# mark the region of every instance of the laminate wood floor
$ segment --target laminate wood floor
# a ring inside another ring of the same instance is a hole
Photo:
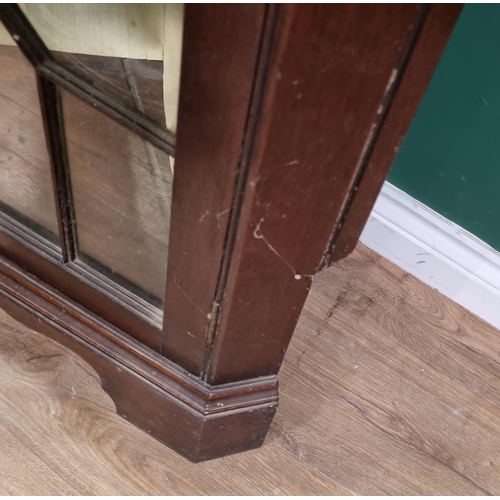
[[[192,465],[116,415],[111,399],[104,393],[92,368],[67,350],[0,313],[0,494],[371,494],[470,495],[500,494],[500,333],[384,259],[360,245],[352,256],[319,275],[316,279],[282,369],[280,405],[267,440],[261,449],[200,464]]]

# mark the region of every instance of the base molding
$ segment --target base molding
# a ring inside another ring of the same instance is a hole
[[[157,439],[192,461],[202,461],[259,447],[264,439],[278,405],[278,383],[276,375],[216,386],[211,386],[101,319],[4,257],[0,257],[0,306],[18,321],[66,346],[87,361],[100,376],[103,388],[112,398],[119,414]]]
[[[500,253],[461,227],[448,220],[406,193],[386,182],[378,198],[360,239],[362,243],[498,329],[500,329]]]

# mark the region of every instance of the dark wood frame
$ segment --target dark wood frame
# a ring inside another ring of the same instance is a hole
[[[55,59],[16,4],[5,4],[0,7],[0,20],[5,26],[37,73],[40,100],[52,170],[52,176],[61,247],[46,239],[19,223],[7,214],[0,212],[0,251],[19,265],[40,277],[63,293],[76,300],[154,350],[159,351],[161,344],[162,310],[99,272],[78,256],[78,241],[65,136],[60,87],[76,95],[168,154],[175,155],[175,135],[136,109],[121,101],[97,83],[74,73]]]
[[[0,222],[0,304],[18,319],[58,340],[85,358],[98,372],[119,413],[195,462],[260,446],[277,406],[277,374],[315,274],[352,251],[460,12],[460,5],[398,5],[186,5],[177,139],[150,121],[133,121],[137,133],[176,156],[163,331],[158,311],[77,261],[71,261],[71,244],[67,246],[65,264],[57,248],[3,215]],[[5,23],[39,73],[46,116],[59,111],[52,83],[67,89],[131,128],[130,111],[51,59],[44,50],[29,52],[34,33],[20,30],[19,12],[13,10]],[[60,164],[53,164],[57,186],[66,183],[64,152],[60,150],[61,126],[49,148],[59,151]]]

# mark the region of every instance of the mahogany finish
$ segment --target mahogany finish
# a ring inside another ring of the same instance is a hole
[[[203,361],[221,262],[225,249],[227,226],[233,202],[235,178],[243,142],[265,10],[265,5],[191,5],[185,6],[185,16],[176,154],[165,302],[165,314],[162,353],[194,374],[199,375]]]
[[[235,228],[235,246],[227,257],[229,269],[225,288],[219,292],[221,308],[211,354],[206,371],[210,383],[218,384],[245,378],[277,373],[308,293],[313,275],[318,270],[338,220],[385,95],[391,88],[391,77],[413,22],[421,22],[421,9],[411,5],[310,5],[285,6],[280,9],[276,39],[269,57],[269,69],[262,87],[262,104],[256,113],[253,145],[248,151],[247,181],[244,186],[239,219]]]
[[[0,253],[58,290],[63,294],[70,297],[152,349],[159,351],[161,340],[161,318],[159,310],[130,293],[80,261],[76,261],[63,265],[60,250],[55,244],[39,238],[37,234],[6,215],[0,212]]]
[[[457,6],[373,5],[190,5],[186,5],[181,86],[163,331],[159,310],[145,303],[77,260],[63,265],[57,248],[39,240],[35,234],[2,216],[0,230],[0,304],[16,318],[73,349],[95,367],[121,415],[193,461],[204,460],[256,447],[262,443],[277,406],[277,374],[315,274],[353,248],[434,69],[460,10]],[[79,95],[87,87],[73,75],[50,60],[37,69],[44,77]],[[118,120],[120,105],[99,93],[99,108]],[[163,140],[157,126],[145,121],[138,134]],[[129,110],[119,119],[127,121],[133,113]]]
[[[117,412],[139,427],[193,461],[200,461],[260,446],[277,407],[277,377],[270,377],[211,387],[140,343],[4,258],[0,256],[0,304],[3,309],[27,326],[47,335],[74,351],[92,365],[101,378],[103,387],[111,396],[117,407]]]
[[[396,156],[403,142],[417,108],[414,104],[420,102],[453,29],[462,8],[461,4],[432,4],[427,20],[403,76],[401,84],[368,165],[364,176],[359,183],[351,205],[346,213],[333,249],[330,265],[346,256],[354,250],[368,217]]]

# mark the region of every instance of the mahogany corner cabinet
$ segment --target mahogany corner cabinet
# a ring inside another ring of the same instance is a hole
[[[222,4],[1,4],[0,15],[0,306],[16,319],[73,350],[95,369],[120,415],[192,461],[203,461],[261,446],[278,406],[278,373],[315,274],[352,252],[460,13],[460,5],[364,4]]]

